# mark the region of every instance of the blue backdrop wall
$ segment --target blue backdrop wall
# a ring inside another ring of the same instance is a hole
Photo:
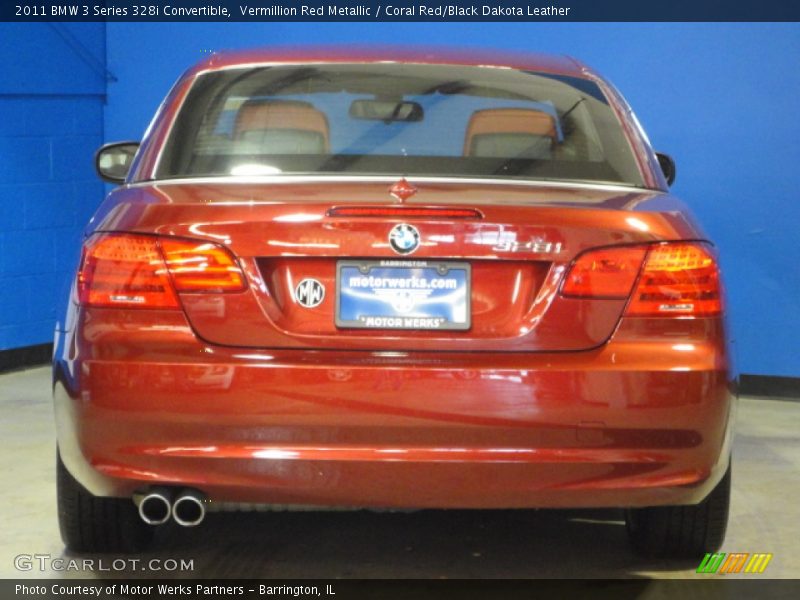
[[[106,141],[140,137],[162,97],[183,69],[214,50],[277,44],[332,43],[406,43],[466,45],[563,53],[579,57],[609,77],[630,101],[656,147],[673,155],[678,163],[678,179],[674,188],[693,208],[709,233],[721,248],[741,372],[753,374],[800,376],[800,254],[794,233],[800,223],[800,167],[800,117],[796,107],[800,93],[800,24],[339,24],[168,24],[107,23],[106,67],[114,77],[103,86],[107,94],[103,129]],[[6,321],[0,321],[0,348],[48,340],[42,327],[31,333],[13,324],[9,334]],[[101,197],[96,185],[74,201],[81,204],[73,219],[86,219],[85,207],[97,205]],[[99,51],[100,35],[91,24],[81,34],[88,36],[86,46]],[[32,253],[40,243],[14,233],[10,244],[24,243]],[[59,46],[58,38],[45,38],[41,44]],[[5,173],[0,165],[0,185],[6,185]],[[0,225],[0,236],[6,235],[6,218]],[[85,77],[101,87],[90,71]],[[19,309],[20,299],[7,300]],[[80,151],[72,160],[86,158]]]
[[[105,55],[105,26],[101,23],[84,25],[44,24],[13,25],[3,22],[0,26],[0,350],[52,341],[57,302],[78,251],[82,230],[102,196],[103,186],[93,174],[92,156],[103,137],[103,110],[106,88]]]

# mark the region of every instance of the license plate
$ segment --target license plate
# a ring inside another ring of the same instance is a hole
[[[430,261],[354,261],[346,260],[337,262],[336,327],[344,328],[427,330],[468,330],[471,324],[470,298],[471,272],[469,263]]]

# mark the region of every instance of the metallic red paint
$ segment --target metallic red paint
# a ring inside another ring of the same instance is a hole
[[[589,248],[706,238],[683,205],[669,194],[650,147],[615,91],[585,67],[569,59],[385,52],[304,50],[293,53],[252,53],[215,57],[189,71],[171,92],[147,134],[127,185],[111,193],[94,218],[90,231],[120,231],[212,241],[233,251],[249,282],[246,292],[231,294],[180,293],[181,310],[124,310],[70,305],[56,344],[54,392],[60,453],[68,469],[92,494],[125,497],[151,484],[172,484],[202,489],[214,501],[357,506],[456,507],[644,506],[700,502],[727,470],[734,399],[734,372],[722,317],[684,318],[622,317],[625,299],[565,298],[558,293],[563,274],[578,254]],[[330,207],[397,205],[386,190],[397,178],[309,177],[150,182],[162,142],[193,77],[200,71],[245,63],[384,60],[387,56],[409,62],[503,65],[587,77],[600,81],[625,127],[650,190],[610,186],[412,178],[418,191],[405,205],[480,210],[481,219],[418,219],[423,244],[413,257],[470,261],[473,275],[473,328],[466,332],[432,332],[335,330],[331,300],[314,312],[300,310],[291,293],[291,283],[311,274],[332,287],[336,257],[395,258],[385,239],[395,217],[339,219],[328,214]],[[501,243],[510,236],[516,240],[545,239],[553,248],[511,249]]]
[[[88,308],[77,311],[76,319],[84,324],[72,347],[80,360],[68,361],[77,390],[58,384],[56,392],[60,447],[66,461],[93,494],[125,496],[148,484],[168,482],[205,490],[213,500],[360,506],[519,507],[536,506],[631,506],[696,502],[703,498],[726,469],[730,398],[721,327],[714,319],[683,320],[678,328],[656,323],[622,322],[610,343],[592,351],[560,353],[480,353],[259,350],[211,346],[199,341],[181,313],[172,311],[120,311]]]
[[[405,202],[407,200],[416,193],[419,189],[412,185],[403,177],[389,188],[389,193],[401,203]]]

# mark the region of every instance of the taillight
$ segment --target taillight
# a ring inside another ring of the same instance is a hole
[[[176,290],[180,292],[219,292],[240,291],[245,288],[244,276],[228,251],[212,243],[160,239],[154,236],[109,233],[94,235],[85,244],[77,282],[79,302],[84,305],[106,307],[179,308]]]
[[[721,288],[718,265],[714,257],[705,245],[698,243],[667,243],[652,247],[643,266],[641,275],[625,313],[630,316],[710,316],[722,314]]]
[[[561,290],[564,296],[620,299],[628,297],[641,267],[647,248],[639,245],[630,247],[606,248],[586,252],[579,256],[567,274]]]
[[[564,296],[590,298],[622,299],[631,296],[625,312],[625,316],[710,316],[722,314],[722,304],[719,271],[714,257],[705,244],[690,242],[669,243],[655,245],[603,248],[586,252],[578,257],[566,275],[561,291]]]
[[[178,292],[241,292],[245,287],[244,275],[232,256],[226,249],[213,243],[183,240],[163,239],[159,242],[168,268]]]
[[[155,237],[121,234],[99,234],[89,239],[85,244],[83,258],[78,277],[78,291],[81,304],[95,306],[164,308],[174,308],[179,306],[177,298],[170,282],[168,273]]]

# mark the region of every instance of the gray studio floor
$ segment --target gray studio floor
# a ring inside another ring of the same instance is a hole
[[[142,558],[193,559],[194,572],[173,573],[169,576],[297,578],[303,577],[406,578],[670,577],[694,577],[695,563],[639,560],[628,549],[620,515],[613,511],[423,511],[414,513],[258,513],[212,514],[199,529],[162,531],[159,550]],[[789,578],[800,573],[800,402],[743,398],[738,415],[731,522],[723,552],[772,552],[774,556],[763,576]],[[21,554],[64,556],[56,521],[54,481],[54,429],[49,396],[49,368],[36,368],[0,376],[0,465],[3,477],[0,493],[0,577],[91,577],[92,573],[20,572],[14,569],[14,557]],[[160,573],[149,571],[141,574],[156,578]]]

